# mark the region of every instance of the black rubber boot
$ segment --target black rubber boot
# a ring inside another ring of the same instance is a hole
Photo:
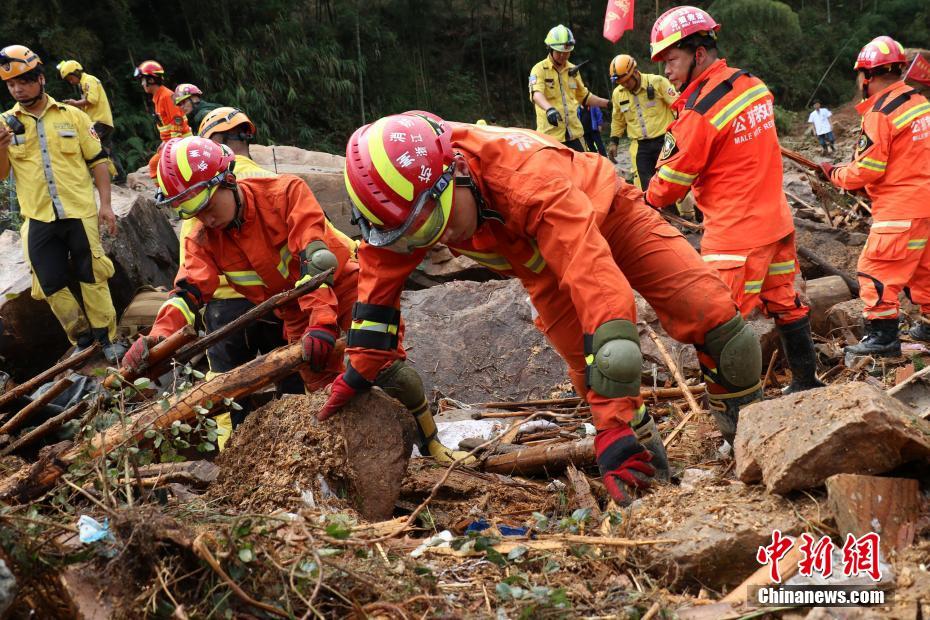
[[[846,347],[844,352],[848,355],[859,356],[901,357],[901,346],[899,338],[899,322],[897,317],[890,319],[874,319],[866,322],[865,329],[865,335],[857,345]]]
[[[792,373],[792,380],[789,386],[782,390],[783,394],[789,394],[825,386],[816,377],[816,355],[811,334],[809,317],[805,317],[794,322],[784,325],[776,325],[783,351]]]
[[[123,344],[118,342],[112,343],[109,338],[108,333],[108,328],[92,328],[94,339],[101,344],[102,352],[109,363],[114,364],[118,364],[122,357],[127,352],[128,348]]]
[[[912,339],[926,342],[930,342],[930,317],[921,317],[915,325],[911,327],[908,333]]]
[[[733,445],[737,429],[740,411],[743,406],[756,402],[760,402],[765,398],[760,382],[756,385],[742,392],[734,394],[715,394],[707,393],[709,409],[721,434],[726,441]]]

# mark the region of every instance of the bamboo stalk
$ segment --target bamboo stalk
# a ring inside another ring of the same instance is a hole
[[[141,376],[149,375],[156,368],[171,358],[175,351],[197,338],[197,332],[190,326],[185,326],[153,346],[143,367],[137,369],[125,367],[120,368],[117,375],[110,375],[103,382],[104,388],[111,389],[118,387],[120,381],[131,382]]]

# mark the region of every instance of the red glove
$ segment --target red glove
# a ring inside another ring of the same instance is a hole
[[[321,372],[327,367],[330,356],[334,348],[337,335],[339,334],[330,328],[321,326],[311,326],[302,337],[301,342],[303,359],[309,363],[310,369],[316,372]]]
[[[317,415],[318,421],[323,421],[336,413],[354,397],[357,393],[356,389],[348,385],[344,379],[344,375],[339,375],[330,387],[330,394],[328,399]]]
[[[628,425],[597,432],[595,439],[595,448],[598,464],[606,489],[613,500],[622,506],[627,506],[633,502],[632,489],[644,489],[650,487],[656,470],[649,462],[653,459],[652,454],[639,443],[634,432]]]
[[[139,336],[133,343],[123,357],[121,363],[121,367],[137,373],[143,369],[147,363],[149,352],[152,346],[165,339],[163,336],[156,337],[148,336]]]
[[[831,177],[832,172],[835,167],[834,165],[828,162],[824,162],[819,164],[821,171],[828,180],[832,180]]]

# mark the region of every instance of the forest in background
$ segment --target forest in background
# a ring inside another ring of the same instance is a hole
[[[361,122],[408,109],[427,109],[452,120],[473,121],[481,117],[498,124],[533,127],[534,115],[527,93],[528,70],[547,53],[543,41],[548,29],[561,22],[570,27],[578,40],[572,61],[591,60],[581,71],[588,86],[598,95],[609,96],[608,62],[617,53],[632,53],[644,71],[661,71],[648,60],[648,37],[655,15],[677,4],[666,0],[636,3],[635,27],[615,45],[601,37],[605,0],[227,0],[221,3],[199,3],[170,0],[103,0],[82,4],[53,0],[7,1],[0,27],[0,45],[23,43],[38,52],[46,64],[50,94],[63,99],[76,94],[53,69],[60,59],[75,58],[104,82],[114,109],[118,148],[131,169],[143,164],[158,142],[139,84],[131,79],[134,63],[154,58],[166,66],[168,87],[187,81],[202,87],[206,100],[243,108],[258,125],[260,141],[342,154],[347,137]],[[889,34],[910,48],[930,45],[930,2],[923,0],[715,0],[694,3],[710,11],[721,24],[720,49],[729,62],[762,77],[773,91],[783,120],[788,110],[803,110],[814,96],[829,106],[848,101],[854,96],[853,62],[860,47],[877,34]],[[5,93],[4,109],[13,104]]]

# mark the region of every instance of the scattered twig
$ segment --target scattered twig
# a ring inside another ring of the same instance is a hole
[[[700,412],[702,410],[694,396],[691,392],[680,369],[652,327],[644,321],[639,321],[656,345],[661,355],[676,381],[690,407],[692,412]]]
[[[237,597],[244,602],[249,605],[262,610],[279,617],[290,618],[290,614],[275,606],[256,600],[246,593],[236,582],[232,580],[209,550],[203,541],[204,533],[200,533],[194,540],[192,544],[192,549],[196,555],[205,561],[214,571],[230,588]]]

